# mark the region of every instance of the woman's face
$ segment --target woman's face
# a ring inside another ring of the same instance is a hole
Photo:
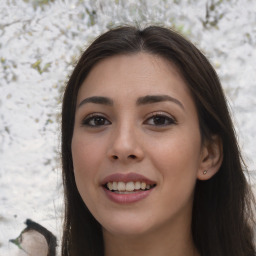
[[[80,194],[85,204],[93,215],[103,227],[104,232],[119,235],[147,234],[161,228],[186,228],[190,226],[194,187],[199,172],[203,172],[202,166],[204,148],[201,144],[201,140],[197,112],[194,102],[184,81],[175,67],[163,58],[144,53],[115,56],[102,61],[93,68],[83,83],[78,94],[77,105],[72,143],[72,153],[76,183]]]

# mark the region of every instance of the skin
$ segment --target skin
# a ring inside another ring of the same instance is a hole
[[[105,252],[106,256],[123,255],[198,255],[194,247],[190,230],[194,189],[197,179],[210,179],[217,171],[219,166],[220,150],[217,142],[210,145],[206,144],[202,145],[196,108],[187,86],[174,65],[163,58],[145,53],[140,53],[131,55],[121,55],[108,58],[100,62],[92,69],[79,90],[72,143],[72,153],[76,183],[80,194],[87,207],[102,226],[105,246]],[[128,204],[119,204],[110,200],[104,191],[101,182],[106,176],[116,173],[128,173],[130,172],[139,173],[155,182],[156,186],[147,197],[137,202]],[[149,95],[167,95],[173,99],[152,103],[138,104],[138,99]],[[95,96],[106,97],[111,100],[111,104],[86,102],[88,98]],[[203,170],[207,170],[207,174],[203,174]],[[92,117],[96,115],[101,118]]]

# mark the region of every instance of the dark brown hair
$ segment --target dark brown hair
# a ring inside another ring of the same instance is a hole
[[[134,27],[126,26],[108,31],[96,39],[82,55],[69,80],[64,95],[62,113],[62,152],[63,178],[65,198],[65,213],[62,249],[62,256],[104,255],[104,246],[101,227],[91,214],[81,198],[77,189],[74,177],[71,150],[71,145],[77,96],[79,88],[94,65],[100,61],[114,55],[127,54],[134,54],[141,52],[157,55],[175,64],[187,85],[195,102],[198,113],[202,140],[210,140],[212,135],[217,135],[221,138],[223,146],[223,162],[217,174],[208,181],[197,181],[194,200],[192,222],[192,231],[194,242],[201,256],[255,256],[255,250],[253,243],[252,221],[253,219],[251,211],[252,196],[243,172],[242,160],[226,101],[217,74],[207,59],[193,44],[177,33],[169,29],[157,26],[151,26],[141,30]]]

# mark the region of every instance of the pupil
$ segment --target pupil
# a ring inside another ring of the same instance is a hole
[[[96,117],[95,120],[94,120],[96,125],[104,125],[104,119],[101,117]]]
[[[154,116],[154,123],[157,124],[161,124],[159,125],[165,124],[165,117],[156,116],[155,118]]]

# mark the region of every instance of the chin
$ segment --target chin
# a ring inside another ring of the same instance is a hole
[[[103,231],[109,233],[113,235],[124,236],[138,236],[143,235],[149,232],[150,230],[151,229],[149,224],[142,220],[131,219],[130,221],[125,221],[124,219],[118,220],[120,221],[116,220],[117,221],[113,222],[114,217],[111,222],[110,220],[106,225],[102,225],[103,227]]]
[[[135,237],[142,236],[150,232],[149,231],[147,228],[143,228],[133,227],[130,226],[129,228],[127,227],[116,227],[106,230],[105,228],[104,230],[114,236],[124,237],[128,237],[130,236],[134,238]]]

